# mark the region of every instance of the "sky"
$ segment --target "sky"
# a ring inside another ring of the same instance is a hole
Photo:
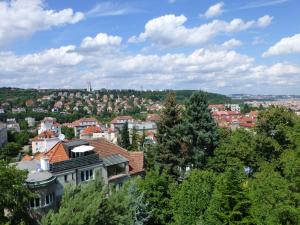
[[[0,87],[38,88],[85,88],[90,80],[94,89],[192,89],[227,94],[239,93],[258,94],[300,94],[300,0],[225,0],[221,1],[203,0],[80,0],[73,1],[61,0],[0,0]]]

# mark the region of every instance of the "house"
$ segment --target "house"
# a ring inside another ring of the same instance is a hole
[[[0,147],[2,147],[7,141],[7,131],[6,124],[5,124],[1,122],[0,123]]]
[[[21,161],[16,163],[17,168],[29,171],[26,181],[27,187],[33,192],[37,194],[36,198],[31,199],[29,207],[33,214],[39,218],[51,209],[57,209],[60,200],[63,194],[64,188],[67,184],[72,184],[76,185],[88,182],[94,179],[98,176],[102,178],[105,184],[117,189],[127,180],[133,176],[141,176],[144,172],[144,152],[130,152],[114,144],[103,138],[95,140],[83,140],[61,141],[54,146],[49,151],[41,153],[37,153],[32,156],[25,155]]]
[[[80,139],[93,139],[104,138],[114,143],[117,143],[117,139],[116,132],[110,128],[108,128],[104,126],[99,126],[99,125],[97,126],[89,126],[83,129],[80,134]]]
[[[135,129],[136,129],[137,133],[142,134],[146,131],[150,131],[156,133],[157,129],[157,124],[154,122],[149,122],[151,121],[147,122],[148,121],[144,122],[140,121],[134,121],[136,122],[132,122],[128,123],[128,128],[130,133],[131,132],[132,134],[132,130]]]
[[[231,111],[240,112],[240,108],[239,104],[225,104],[225,109],[229,109]]]
[[[0,114],[4,114],[5,112],[3,108],[0,108]]]
[[[19,108],[12,108],[12,113],[19,113],[26,112],[26,109],[22,107],[17,107]]]
[[[41,123],[38,130],[38,134],[40,134],[45,131],[51,131],[58,135],[62,134],[61,133],[61,125],[58,123],[57,123],[55,118],[49,117],[45,117],[41,122]]]
[[[28,125],[28,127],[34,127],[35,125],[35,118],[31,117],[27,117],[26,116],[25,121],[27,121]]]
[[[18,123],[17,123],[15,118],[8,118],[6,121],[6,126],[8,131],[11,131],[20,132],[20,127]]]
[[[32,140],[32,153],[34,154],[38,152],[46,152],[52,148],[54,146],[60,141],[58,134],[50,130],[45,130],[47,131],[44,131],[34,138]]]
[[[160,119],[161,119],[159,114],[148,114],[146,120],[147,121],[151,122],[155,122],[156,123],[160,121]]]
[[[68,126],[66,127],[74,128],[74,133],[75,137],[80,137],[80,134],[83,129],[89,126],[94,126],[98,125],[98,121],[94,118],[82,118],[80,119],[75,121],[71,123],[65,124],[64,125]]]
[[[211,109],[212,112],[225,111],[225,107],[224,104],[212,104],[208,105],[208,108]]]
[[[118,116],[111,121],[111,125],[112,129],[114,129],[121,130],[125,123],[128,122],[126,123],[134,122],[134,120],[132,116]]]

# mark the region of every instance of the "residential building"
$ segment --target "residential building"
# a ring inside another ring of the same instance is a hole
[[[27,188],[38,195],[30,201],[30,210],[39,218],[46,213],[50,209],[57,209],[62,196],[66,184],[72,184],[76,185],[87,182],[94,179],[99,176],[103,179],[104,183],[117,189],[127,180],[133,176],[141,176],[144,172],[144,152],[130,152],[114,144],[103,138],[95,140],[75,140],[66,142],[60,141],[48,151],[43,153],[37,153],[32,156],[25,155],[21,162],[16,163],[17,168],[29,171],[26,181]]]
[[[19,108],[12,108],[12,113],[19,113],[26,112],[26,109],[22,107],[17,107]]]
[[[80,119],[75,121],[71,123],[63,124],[66,126],[72,128],[74,128],[74,133],[75,137],[80,137],[80,134],[82,130],[89,126],[94,126],[98,125],[98,121],[94,118],[82,118]]]
[[[50,130],[45,130],[47,131],[44,131],[34,138],[32,140],[32,153],[34,154],[38,152],[46,152],[53,148],[60,140],[58,134]]]
[[[118,116],[112,120],[111,123],[111,128],[114,129],[121,130],[124,125],[126,122],[129,123],[134,122],[134,120],[132,116]]]
[[[130,133],[132,133],[132,130],[135,128],[138,133],[141,134],[144,132],[149,131],[156,133],[157,129],[157,124],[154,122],[149,122],[145,121],[147,122],[141,121],[134,121],[136,122],[132,122],[128,123],[128,128]]]
[[[26,116],[25,121],[27,121],[28,125],[28,127],[34,127],[35,125],[35,118],[31,117],[27,117]]]
[[[17,123],[15,118],[8,118],[6,121],[6,126],[8,131],[11,131],[20,132],[20,127],[18,123]]]
[[[61,125],[58,123],[57,123],[55,118],[49,117],[45,117],[41,122],[41,123],[38,130],[38,134],[40,134],[45,131],[51,131],[58,135],[62,134],[61,133]]]
[[[3,108],[0,108],[0,114],[4,114],[5,112]]]
[[[7,131],[6,124],[0,122],[0,147],[2,147],[7,141]]]
[[[117,136],[115,131],[110,128],[108,128],[104,126],[99,126],[89,126],[83,129],[80,134],[80,139],[93,139],[104,138],[111,142],[116,143],[117,143]]]

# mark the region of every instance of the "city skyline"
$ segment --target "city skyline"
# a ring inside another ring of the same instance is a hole
[[[288,0],[238,1],[195,1],[187,0],[137,1],[97,1],[93,0],[82,2],[27,0],[17,0],[13,1],[0,1],[0,18],[3,22],[0,26],[0,86],[27,88],[85,88],[89,81],[95,89],[138,89],[142,86],[146,89],[196,89],[225,94],[243,93],[264,94],[299,94],[300,76],[300,26],[297,22],[300,18],[298,11],[300,3],[294,0]]]

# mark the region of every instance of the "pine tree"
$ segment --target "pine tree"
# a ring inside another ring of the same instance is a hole
[[[121,147],[126,148],[124,149],[128,149],[130,146],[129,130],[128,129],[128,122],[126,122],[123,126],[121,132]]]
[[[199,92],[195,92],[190,98],[186,105],[186,109],[184,113],[182,125],[180,129],[181,130],[183,146],[186,148],[185,155],[185,165],[191,166],[198,168],[203,167],[206,163],[207,157],[213,155],[213,151],[217,145],[218,141],[218,136],[217,127],[214,121],[208,108],[208,104],[205,93]]]
[[[169,93],[166,98],[164,105],[164,109],[162,110],[161,119],[158,125],[157,136],[157,140],[158,144],[155,151],[155,159],[156,163],[160,168],[164,168],[170,175],[175,176],[179,176],[181,163],[181,154],[180,150],[181,148],[180,144],[179,139],[178,127],[180,123],[180,112],[177,105],[175,93]]]
[[[132,135],[131,140],[130,151],[138,151],[139,149],[139,136],[138,136],[136,128],[134,127],[132,130]]]

